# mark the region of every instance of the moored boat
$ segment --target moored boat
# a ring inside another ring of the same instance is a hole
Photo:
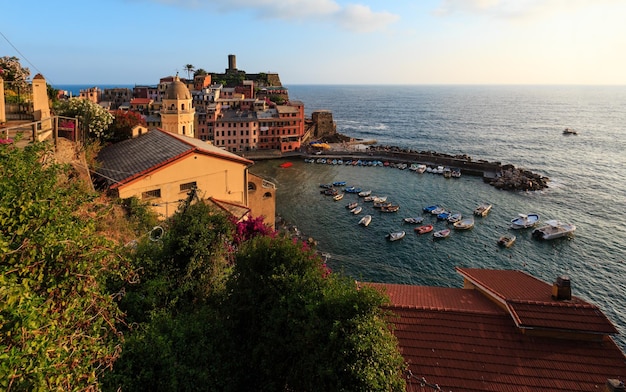
[[[447,219],[448,222],[451,223],[455,223],[461,220],[462,218],[462,214],[460,213],[452,213]]]
[[[368,191],[362,191],[358,193],[358,196],[362,197],[366,197],[371,195],[372,191],[370,190],[366,190]]]
[[[358,206],[358,202],[352,202],[347,205],[346,206],[347,209],[351,210],[357,207]]]
[[[447,211],[444,210],[444,211],[438,214],[437,217],[438,220],[447,220],[451,214],[451,212]]]
[[[516,236],[514,235],[502,235],[498,240],[498,245],[508,248],[513,245],[513,244],[516,240]]]
[[[433,235],[434,238],[446,238],[450,236],[451,230],[449,229],[443,229],[434,232]]]
[[[358,224],[366,227],[371,223],[372,217],[371,215],[366,215],[362,217],[359,222],[360,223]]]
[[[474,219],[472,218],[466,218],[454,223],[453,225],[456,230],[468,230],[474,227]]]
[[[474,210],[474,214],[478,216],[482,216],[483,217],[487,215],[490,211],[492,207],[492,204],[486,203],[482,203]]]
[[[339,193],[333,196],[334,201],[338,201],[342,199],[343,199],[344,195],[344,193]]]
[[[531,214],[521,214],[516,218],[512,219],[510,227],[513,229],[522,229],[531,227],[536,225],[539,221],[539,215],[533,213]]]
[[[426,206],[421,209],[425,212],[431,213],[431,212],[440,207],[437,205],[429,205],[431,206]]]
[[[402,220],[406,223],[413,224],[420,224],[425,219],[422,217],[407,217]]]
[[[576,230],[576,226],[574,224],[566,223],[561,222],[557,220],[547,220],[545,226],[540,227],[533,230],[531,234],[533,238],[544,240],[550,240],[558,238],[565,237],[570,235]]]
[[[387,201],[377,202],[375,201],[373,205],[374,208],[380,208],[392,206],[392,203]]]
[[[433,230],[433,226],[432,224],[429,224],[421,226],[415,228],[414,231],[418,234],[424,234],[432,231]]]
[[[396,212],[399,210],[400,206],[398,205],[390,205],[386,206],[382,206],[380,209],[381,212]]]
[[[358,214],[362,211],[362,207],[360,206],[358,206],[349,211],[355,215]]]
[[[401,239],[405,237],[406,232],[404,231],[400,231],[396,232],[392,232],[387,234],[386,237],[389,241],[396,241]]]

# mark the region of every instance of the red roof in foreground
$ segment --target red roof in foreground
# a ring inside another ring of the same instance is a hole
[[[392,320],[402,353],[409,366],[410,373],[408,390],[426,390],[417,387],[437,385],[443,391],[603,391],[608,379],[626,380],[626,357],[608,334],[618,332],[598,308],[578,298],[558,301],[552,298],[552,286],[520,271],[466,269],[456,268],[466,281],[465,288],[445,288],[373,283],[367,284],[386,292],[391,301],[390,309],[396,314]]]

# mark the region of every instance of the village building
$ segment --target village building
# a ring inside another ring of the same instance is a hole
[[[240,219],[262,216],[267,224],[274,228],[275,216],[275,185],[249,172],[248,168],[254,162],[192,137],[157,129],[143,134],[137,137],[107,146],[100,151],[97,158],[100,165],[96,172],[97,182],[101,188],[106,189],[111,196],[124,199],[135,197],[151,206],[163,220],[173,215],[192,189],[200,200],[210,200],[228,211],[237,211],[235,218]],[[223,207],[227,205],[233,206],[229,208]]]

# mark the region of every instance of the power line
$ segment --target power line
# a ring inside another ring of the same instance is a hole
[[[40,74],[43,74],[36,66],[27,59],[25,55],[23,55],[17,47],[0,31],[0,34],[8,43],[20,56],[23,60],[24,60],[34,69]]]

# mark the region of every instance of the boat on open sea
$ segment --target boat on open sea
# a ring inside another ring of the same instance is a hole
[[[405,231],[400,231],[396,232],[392,232],[387,234],[386,237],[389,241],[396,241],[401,239],[405,237],[406,233]]]
[[[550,240],[558,238],[565,237],[570,235],[576,230],[576,226],[574,224],[566,223],[561,222],[557,220],[548,220],[544,226],[534,229],[531,234],[533,238],[544,240]]]
[[[522,229],[531,227],[536,225],[539,221],[539,215],[534,213],[529,214],[519,214],[518,217],[511,220],[511,229]]]
[[[577,131],[571,128],[565,128],[563,131],[563,135],[577,135]]]
[[[362,217],[359,222],[360,223],[358,224],[366,227],[371,223],[372,217],[371,215],[366,215]]]

